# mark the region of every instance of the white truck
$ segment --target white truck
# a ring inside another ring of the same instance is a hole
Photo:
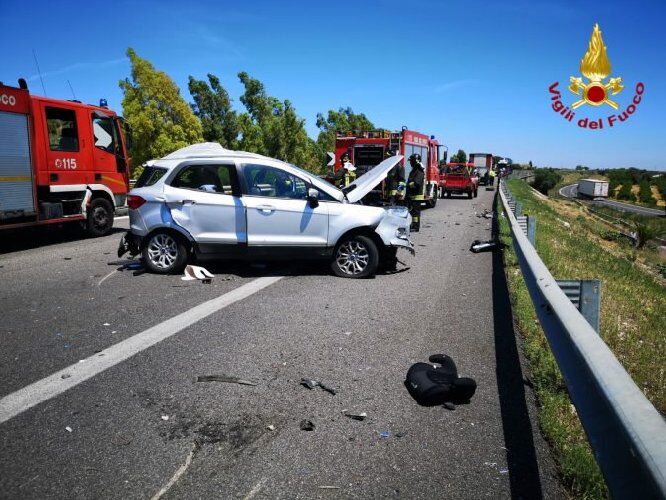
[[[476,170],[481,185],[487,185],[488,181],[488,173],[492,165],[492,154],[488,153],[471,153],[469,156],[469,163],[471,163]]]
[[[609,187],[609,182],[607,181],[596,179],[582,179],[578,181],[578,193],[585,197],[591,198],[608,197]]]

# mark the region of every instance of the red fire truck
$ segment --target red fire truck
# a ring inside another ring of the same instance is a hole
[[[404,126],[400,132],[393,132],[385,130],[340,132],[336,132],[335,162],[334,171],[341,169],[340,157],[347,152],[350,156],[351,162],[357,169],[357,176],[362,175],[385,159],[385,151],[393,151],[397,154],[404,156],[403,163],[405,167],[405,178],[409,176],[411,168],[407,160],[413,154],[420,153],[425,170],[425,190],[426,204],[430,207],[434,207],[438,199],[439,167],[440,160],[446,162],[446,146],[439,144],[435,137],[409,130]],[[373,199],[387,200],[384,186],[380,186],[380,190],[373,193]]]
[[[0,83],[0,230],[5,229],[77,221],[83,224],[90,235],[99,236],[109,233],[112,228],[115,207],[124,206],[129,186],[130,159],[128,153],[127,128],[122,118],[107,108],[104,100],[100,100],[100,107],[75,101],[59,100],[30,95],[25,80],[19,79],[19,87],[6,86]]]

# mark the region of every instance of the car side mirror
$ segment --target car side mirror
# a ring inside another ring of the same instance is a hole
[[[308,203],[311,208],[315,208],[319,206],[319,202],[318,200],[319,196],[319,192],[318,190],[313,188],[309,188],[307,194],[307,199]]]

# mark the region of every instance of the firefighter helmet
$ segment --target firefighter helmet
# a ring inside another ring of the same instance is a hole
[[[421,161],[421,155],[418,153],[414,153],[416,154],[412,154],[409,158],[409,161],[412,162],[420,163]]]

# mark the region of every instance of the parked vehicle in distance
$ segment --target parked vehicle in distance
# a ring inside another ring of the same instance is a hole
[[[578,194],[589,198],[608,197],[609,187],[609,182],[604,180],[594,179],[582,179],[578,181]]]
[[[190,259],[247,259],[316,258],[328,260],[334,273],[340,277],[361,278],[374,274],[380,266],[395,265],[397,248],[404,248],[414,252],[409,237],[410,218],[406,207],[388,208],[362,205],[358,203],[370,190],[385,179],[389,170],[401,160],[401,155],[386,159],[342,191],[313,174],[287,163],[255,154],[224,149],[218,143],[203,143],[186,147],[158,160],[148,162],[134,189],[128,195],[130,229],[121,240],[119,256],[128,251],[134,255],[141,253],[148,270],[163,274],[180,272]]]
[[[469,163],[471,163],[476,170],[479,178],[479,183],[482,185],[487,185],[488,183],[489,172],[492,167],[493,155],[489,153],[471,153],[469,156]]]
[[[440,169],[440,197],[450,197],[454,194],[467,194],[470,199],[478,195],[479,178],[475,169],[471,163],[449,163]]]
[[[127,128],[123,119],[107,108],[103,99],[98,106],[31,95],[24,80],[20,79],[18,88],[0,84],[0,230],[41,225],[77,222],[83,225],[91,236],[103,236],[112,230],[115,207],[125,206],[125,197],[129,188],[129,174],[130,164]]]

